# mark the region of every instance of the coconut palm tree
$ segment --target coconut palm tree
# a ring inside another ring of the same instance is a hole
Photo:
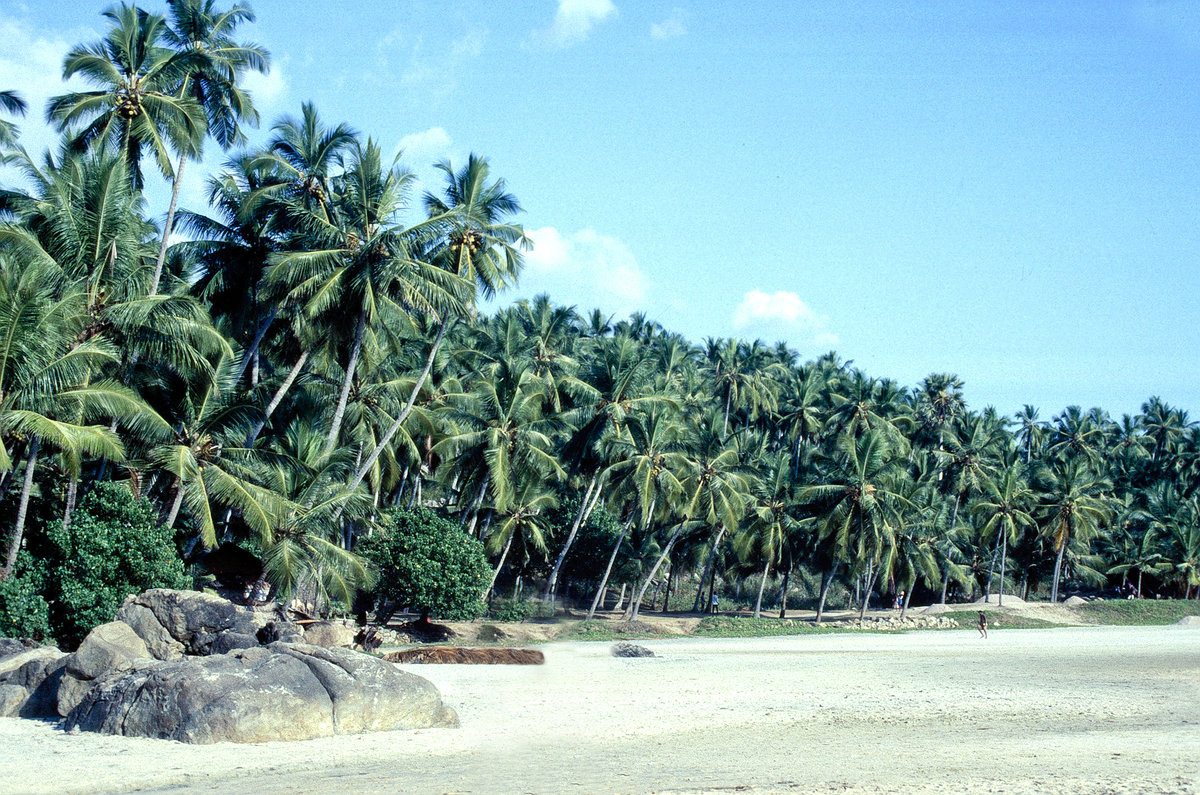
[[[998,604],[1002,605],[1008,543],[1017,541],[1021,527],[1036,528],[1036,521],[1031,513],[1034,494],[1025,479],[1022,466],[1015,461],[1011,461],[995,478],[984,480],[982,498],[971,508],[984,522],[982,533],[984,537],[996,537],[999,548],[1001,564]],[[990,601],[992,570],[989,571],[984,601]]]
[[[141,162],[147,150],[164,176],[173,179],[172,153],[196,156],[206,129],[204,110],[191,96],[179,94],[179,88],[192,66],[192,58],[163,45],[167,29],[166,20],[161,15],[149,13],[133,5],[124,3],[103,12],[111,27],[101,42],[73,47],[64,59],[63,79],[79,76],[98,88],[91,91],[73,92],[51,98],[47,107],[47,119],[69,135],[74,147],[106,146],[124,152],[133,185],[140,190],[143,184]]]
[[[1043,471],[1039,478],[1039,489],[1041,500],[1041,532],[1050,542],[1056,554],[1050,601],[1057,602],[1065,552],[1069,544],[1075,541],[1085,543],[1099,533],[1111,515],[1108,496],[1111,484],[1107,479],[1093,472],[1085,460],[1072,458]]]
[[[789,453],[783,452],[777,455],[756,488],[750,516],[742,530],[734,539],[734,547],[743,561],[759,560],[763,562],[762,576],[755,604],[754,617],[760,617],[763,592],[773,566],[778,567],[790,538],[798,528],[799,522],[792,514],[792,482],[790,476]]]
[[[2,90],[0,94],[0,111],[23,117],[27,113],[28,105],[18,92],[10,90]],[[11,122],[0,118],[0,150],[4,147],[16,147],[19,134],[19,129]]]

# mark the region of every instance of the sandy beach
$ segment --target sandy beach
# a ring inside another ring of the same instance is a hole
[[[437,684],[462,719],[462,729],[384,733],[289,743],[193,746],[171,742],[63,733],[51,723],[0,718],[0,778],[7,792],[92,792],[111,791],[508,793],[525,792],[958,792],[1197,792],[1200,784],[1200,627],[1122,627],[994,631],[985,642],[972,630],[894,634],[863,633],[767,639],[675,639],[642,642],[659,656],[646,659],[613,659],[608,643],[547,644],[545,666],[408,666]]]

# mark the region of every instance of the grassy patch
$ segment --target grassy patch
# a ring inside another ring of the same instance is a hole
[[[727,616],[710,616],[702,619],[692,636],[713,637],[755,637],[817,634],[842,631],[836,628],[815,625],[806,621],[779,619]]]
[[[1040,619],[1013,614],[994,612],[989,612],[988,617],[988,629],[1034,629],[1058,627],[1062,625]],[[960,623],[958,629],[976,629],[978,622],[978,611],[952,611],[940,615],[940,617],[950,618]]]
[[[1090,602],[1077,608],[1081,616],[1092,622],[1107,625],[1134,626],[1139,625],[1163,625],[1172,624],[1187,616],[1200,616],[1200,602],[1193,600],[1127,600],[1119,599]]]

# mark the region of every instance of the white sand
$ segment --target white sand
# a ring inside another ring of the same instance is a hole
[[[462,718],[463,728],[379,734],[252,746],[189,746],[173,742],[65,734],[48,723],[0,718],[0,790],[7,792],[78,792],[174,788],[212,792],[696,792],[742,788],[754,792],[1198,792],[1200,772],[1200,627],[995,630],[985,642],[973,629],[898,635],[843,634],[796,638],[728,640],[680,639],[644,642],[661,656],[650,659],[615,659],[606,643],[563,643],[546,646],[546,666],[408,666],[436,683]]]

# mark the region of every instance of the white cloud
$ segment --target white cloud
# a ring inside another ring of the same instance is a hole
[[[249,91],[260,114],[264,119],[268,119],[281,108],[281,104],[285,101],[289,85],[286,75],[287,57],[273,61],[268,73],[264,75],[256,71],[247,72],[242,81],[243,88]]]
[[[734,311],[732,321],[735,328],[760,327],[783,328],[793,334],[797,334],[813,345],[836,345],[839,341],[837,336],[827,330],[828,317],[816,313],[793,292],[781,291],[770,293],[755,289],[745,293],[741,302]]]
[[[0,18],[0,40],[6,43],[0,50],[0,88],[17,91],[28,104],[29,111],[26,117],[12,119],[19,127],[22,133],[20,142],[37,160],[44,149],[57,146],[59,135],[43,121],[46,102],[50,97],[73,91],[87,90],[88,86],[78,77],[64,84],[61,77],[64,57],[74,43],[53,35],[44,35],[22,21],[11,18]],[[78,31],[81,41],[90,41],[97,37],[89,31]]]
[[[683,10],[679,8],[674,8],[670,16],[661,22],[652,24],[650,28],[650,36],[655,39],[668,39],[686,35],[687,29]]]
[[[553,21],[549,28],[543,30],[535,31],[532,38],[535,43],[555,48],[564,48],[581,42],[587,38],[595,26],[613,16],[618,12],[612,0],[558,0],[558,7]]]
[[[576,305],[584,309],[599,307],[609,311],[624,313],[640,309],[648,291],[648,281],[631,250],[617,238],[601,234],[590,228],[566,235],[552,226],[526,231],[534,246],[525,256],[526,268],[521,280],[521,294],[528,295],[547,292],[559,303]]]
[[[430,163],[443,159],[450,154],[452,146],[452,140],[444,128],[437,126],[421,132],[407,135],[400,139],[397,149],[410,164],[429,162]]]

